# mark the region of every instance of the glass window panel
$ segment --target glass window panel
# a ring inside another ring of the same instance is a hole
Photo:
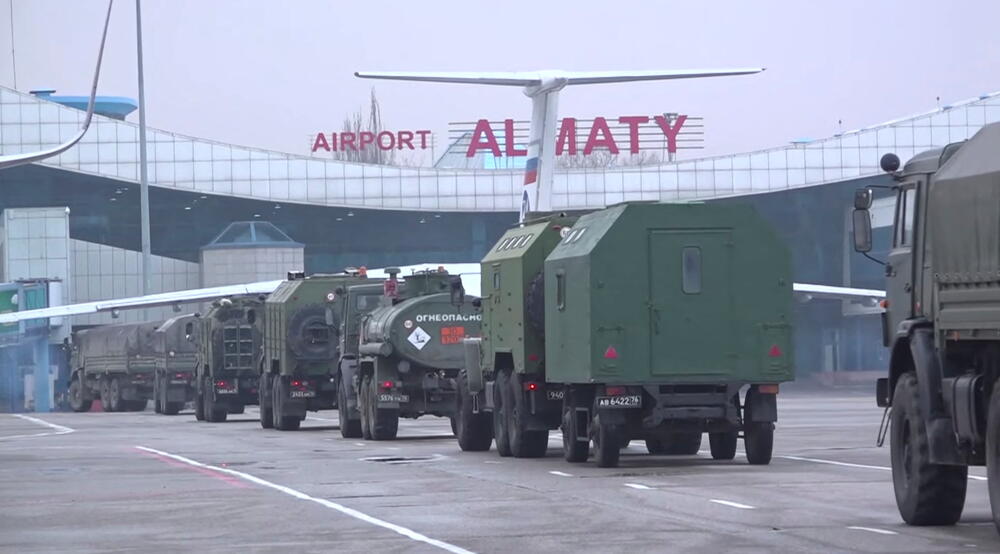
[[[686,247],[682,249],[682,289],[685,294],[697,294],[701,293],[702,287],[702,268],[701,249],[698,247]]]

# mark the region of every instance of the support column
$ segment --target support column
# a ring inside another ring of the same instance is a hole
[[[50,380],[50,363],[49,346],[47,338],[43,338],[33,341],[34,355],[34,407],[36,412],[47,412],[51,411],[50,397],[51,393]]]

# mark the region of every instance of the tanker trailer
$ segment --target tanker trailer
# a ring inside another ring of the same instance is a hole
[[[500,455],[539,456],[545,453],[548,430],[561,427],[566,461],[586,462],[593,444],[598,466],[617,467],[621,447],[630,440],[643,439],[650,454],[695,454],[706,432],[714,459],[733,459],[741,433],[748,461],[753,465],[770,462],[779,383],[793,379],[791,344],[792,279],[788,251],[772,230],[750,207],[695,204],[626,203],[584,215],[574,222],[548,221],[507,232],[483,262],[484,341],[469,341],[468,404],[491,412]],[[512,303],[520,305],[527,333],[535,336],[522,349],[506,329],[520,328],[523,320],[512,319]],[[551,243],[542,265],[538,255]],[[528,234],[528,239],[507,239]]]
[[[395,276],[399,270],[387,269],[390,277],[384,284],[383,305],[365,316],[361,323],[359,374],[354,383],[359,401],[361,429],[366,439],[385,440],[396,438],[399,417],[414,418],[427,415],[451,418],[454,431],[457,395],[456,378],[464,363],[463,339],[480,335],[481,314],[465,299],[460,277],[450,275],[442,269],[408,275],[400,285]]]
[[[300,272],[290,272],[287,279],[265,301],[266,326],[264,331],[263,354],[259,367],[260,378],[259,397],[262,427],[283,430],[297,430],[308,411],[336,408],[337,390],[337,366],[339,355],[340,318],[345,295],[336,293],[339,288],[367,282],[367,278],[360,272],[332,275],[315,275],[306,277]]]
[[[188,334],[198,345],[198,360],[195,377],[195,413],[197,421],[220,422],[227,420],[228,414],[242,414],[247,404],[258,404],[258,378],[257,365],[260,355],[262,340],[263,298],[254,296],[221,299],[214,302],[205,316],[198,319],[193,334]]]
[[[194,398],[194,375],[197,362],[198,346],[192,339],[194,325],[197,319],[197,314],[188,314],[169,319],[157,328],[154,334],[154,350],[156,354],[156,365],[153,388],[154,412],[169,415],[176,415],[185,405]]]
[[[100,398],[104,411],[142,411],[152,396],[154,375],[156,364],[153,334],[162,322],[137,323],[101,326],[73,333],[71,361],[73,369],[70,386],[70,403],[73,410],[79,412],[89,411],[93,400]]]

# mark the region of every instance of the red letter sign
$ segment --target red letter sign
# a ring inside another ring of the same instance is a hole
[[[619,118],[619,123],[630,125],[629,126],[630,154],[639,154],[639,143],[638,128],[640,124],[648,123],[650,117],[646,116],[623,116]]]
[[[330,151],[330,147],[323,133],[318,133],[314,141],[312,148],[312,152],[316,152],[317,150],[321,148],[327,151]]]
[[[667,148],[669,153],[675,153],[677,148],[676,142],[676,138],[679,132],[686,120],[687,116],[685,115],[679,115],[675,121],[672,127],[663,115],[657,115],[654,119],[661,129],[667,140]]]
[[[567,142],[568,142],[568,151],[569,155],[576,155],[577,151],[576,130],[576,118],[563,118],[557,140],[556,151],[557,156],[562,155]]]
[[[500,149],[494,134],[487,119],[480,119],[477,123],[466,155],[471,158],[476,155],[477,150],[490,150],[495,157],[501,157]],[[485,140],[481,140],[481,136],[485,136]]]
[[[511,157],[516,156],[524,156],[528,153],[526,149],[517,149],[514,140],[514,121],[511,119],[505,119],[504,123],[505,127],[505,149],[506,155]]]
[[[590,155],[596,147],[606,147],[611,154],[618,154],[619,150],[608,126],[605,118],[601,117],[595,119],[586,144],[584,148],[584,155]],[[599,140],[597,137],[599,132],[603,136]]]

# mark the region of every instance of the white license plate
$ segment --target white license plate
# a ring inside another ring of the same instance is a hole
[[[379,393],[377,397],[377,402],[386,402],[407,403],[409,400],[409,395],[403,394]]]
[[[546,390],[546,396],[547,400],[563,400],[565,396],[565,390]]]
[[[312,398],[316,396],[315,391],[309,390],[294,390],[290,392],[290,398]]]
[[[175,385],[187,385],[189,381],[185,380],[172,380],[171,379],[170,384]]]
[[[229,387],[223,388],[217,387],[216,389],[216,393],[219,394],[233,394],[237,393],[237,389],[234,385],[234,387]]]
[[[621,395],[617,396],[603,396],[597,397],[597,404],[598,408],[640,408],[642,402],[641,395]]]

